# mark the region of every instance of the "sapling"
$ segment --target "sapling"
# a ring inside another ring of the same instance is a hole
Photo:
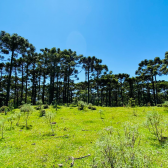
[[[24,117],[26,122],[26,128],[29,128],[27,126],[27,122],[29,118],[30,114],[30,113],[34,111],[33,107],[29,104],[25,104],[20,108],[20,112],[23,112],[24,113]]]
[[[55,117],[55,113],[51,112],[47,112],[45,116],[45,118],[47,122],[50,126],[52,131],[52,133],[54,133],[53,124],[56,124],[56,122],[53,122],[53,121]]]
[[[8,122],[10,122],[10,131],[12,129],[12,125],[15,119],[16,119],[15,115],[12,114],[12,115],[7,118]]]
[[[1,135],[1,136],[3,140],[3,133],[4,129],[5,119],[1,119],[0,122]]]
[[[104,114],[102,109],[99,110],[100,118],[100,119],[104,119]]]
[[[17,121],[16,125],[17,125],[18,127],[21,116],[21,112],[18,113],[17,114],[16,112],[15,117]]]

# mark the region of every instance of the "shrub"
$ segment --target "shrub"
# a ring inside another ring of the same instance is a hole
[[[45,111],[46,110],[42,109],[40,111],[39,117],[41,117],[45,116]]]
[[[36,110],[40,110],[41,108],[40,107],[36,107]]]
[[[50,105],[47,104],[43,105],[43,107],[44,109],[48,109],[50,107],[48,106]]]
[[[96,107],[92,106],[91,109],[92,110],[96,110]]]
[[[131,107],[135,107],[135,100],[132,98],[130,98],[128,102],[128,106]]]
[[[2,138],[3,140],[3,133],[4,129],[5,119],[1,119],[0,122],[0,127]]]
[[[85,110],[87,106],[87,103],[86,103],[82,101],[78,101],[78,110]]]
[[[10,122],[10,131],[12,129],[12,125],[15,119],[16,119],[15,115],[12,115],[7,118],[8,122]]]
[[[140,137],[138,129],[136,126],[131,126],[130,124],[126,124],[125,127],[124,131],[124,135],[122,135],[117,131],[116,131],[111,128],[107,128],[108,132],[107,131],[108,135],[107,138],[100,143],[99,147],[101,154],[101,158],[99,159],[98,157],[97,166],[98,167],[102,167],[100,168],[109,167],[113,168],[122,167],[150,167],[152,163],[151,162],[150,157],[146,155],[145,151],[139,147],[140,141]]]
[[[27,123],[30,113],[34,111],[33,107],[29,104],[25,104],[20,108],[20,112],[24,112],[24,115],[26,123],[26,128],[28,128],[27,125]]]
[[[54,133],[53,124],[52,124],[55,117],[55,113],[52,112],[48,112],[45,114],[45,118],[47,122],[50,126],[52,131],[52,133]]]
[[[161,105],[163,106],[165,111],[167,111],[168,109],[168,101],[165,101],[164,104]]]
[[[157,104],[157,107],[162,107],[162,104]]]
[[[165,137],[163,137],[163,133],[165,132],[167,127],[166,126],[163,119],[163,116],[158,113],[159,112],[153,111],[152,112],[148,112],[146,122],[145,124],[146,126],[152,134],[154,134],[158,141],[161,142],[163,141]]]
[[[88,109],[92,109],[92,104],[90,102],[88,105]]]
[[[6,109],[6,112],[10,110],[9,109],[7,106],[3,106],[0,108],[0,112],[5,112]]]

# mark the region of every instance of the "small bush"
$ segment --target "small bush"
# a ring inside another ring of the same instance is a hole
[[[40,110],[41,108],[40,107],[36,107],[36,110]]]
[[[162,115],[161,115],[156,111],[151,111],[153,112],[148,112],[147,117],[146,123],[145,124],[146,126],[152,134],[154,134],[158,141],[161,142],[164,140],[163,134],[166,130],[167,128]]]
[[[162,104],[157,104],[157,107],[162,107]]]
[[[135,100],[132,98],[130,98],[128,102],[128,106],[131,107],[135,107]]]
[[[46,103],[43,107],[44,109],[48,109],[49,107],[48,103],[47,105]]]
[[[96,110],[96,107],[92,106],[91,109],[92,110]]]
[[[92,109],[92,104],[90,102],[88,105],[88,109]]]
[[[164,104],[161,105],[163,106],[165,111],[167,111],[168,109],[168,101],[165,101]]]
[[[78,110],[85,110],[87,106],[87,103],[86,103],[82,101],[78,101]]]
[[[33,107],[29,104],[25,104],[20,108],[20,112],[24,112],[24,115],[26,123],[26,128],[28,128],[27,125],[27,123],[30,113],[34,111]]]
[[[0,112],[4,112],[6,111],[4,110],[9,111],[9,108],[7,106],[3,106],[0,108]]]
[[[43,109],[44,110],[40,110],[39,118],[40,117],[46,116],[45,115],[45,110]]]

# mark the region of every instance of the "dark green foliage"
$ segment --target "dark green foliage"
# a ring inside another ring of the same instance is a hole
[[[93,106],[92,105],[91,110],[96,110],[96,108],[97,107]]]
[[[46,113],[44,109],[41,109],[39,115],[39,117],[41,117],[45,116],[45,112]]]
[[[135,100],[132,98],[130,98],[128,102],[128,106],[131,107],[135,107]]]
[[[40,107],[36,107],[36,110],[40,110],[41,108]]]
[[[162,104],[157,104],[157,107],[162,107]]]
[[[44,105],[43,106],[44,109],[48,109],[49,107],[50,106],[46,104]]]
[[[90,102],[88,105],[88,109],[91,109],[92,108],[92,104]]]
[[[78,101],[78,110],[85,110],[87,106],[87,103],[86,103],[82,101]]]
[[[8,111],[9,111],[9,107],[5,106],[3,106],[0,108],[0,112],[4,112],[5,114],[5,110]]]

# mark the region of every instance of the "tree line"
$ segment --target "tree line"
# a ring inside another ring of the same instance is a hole
[[[54,102],[61,103],[67,103],[67,104],[81,100],[95,105],[106,106],[120,106],[127,105],[130,99],[135,100],[136,105],[143,106],[148,104],[153,105],[160,104],[167,100],[168,86],[168,81],[157,81],[157,75],[167,75],[168,71],[168,52],[165,53],[165,57],[162,61],[158,56],[152,60],[146,59],[140,62],[138,67],[135,73],[136,77],[130,77],[130,75],[125,73],[114,74],[108,69],[107,65],[102,65],[102,60],[97,58],[94,56],[90,56],[86,57],[82,55],[77,55],[76,51],[72,51],[71,49],[61,51],[60,48],[54,47],[50,49],[46,48],[40,50],[40,53],[37,53],[35,47],[26,39],[16,34],[11,34],[1,31],[0,36],[0,106],[6,105],[7,107],[9,101],[12,100],[16,108],[23,103],[31,103],[36,106],[37,100],[42,100],[43,104],[50,104]],[[81,67],[85,72],[85,76],[86,80],[83,82],[74,82],[79,79],[80,69]]]

